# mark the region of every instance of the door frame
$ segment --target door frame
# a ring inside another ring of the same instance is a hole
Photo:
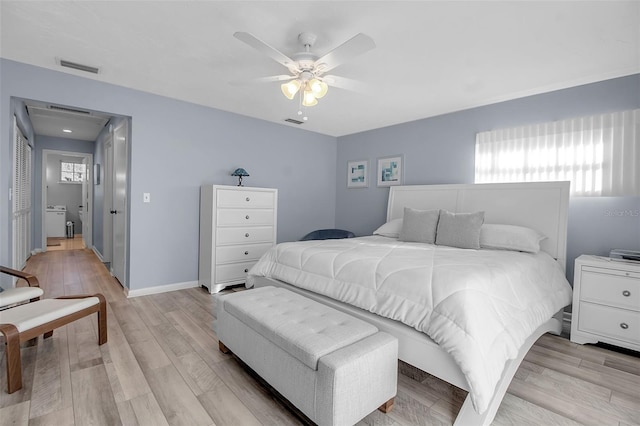
[[[88,194],[90,213],[83,219],[88,221],[87,228],[89,235],[85,237],[83,234],[83,239],[90,242],[93,246],[93,220],[92,216],[93,208],[93,195],[94,191],[93,180],[93,154],[69,151],[42,149],[42,156],[41,191],[41,237],[42,251],[46,253],[47,249],[46,216],[47,197],[46,178],[46,169],[49,155],[62,155],[86,158],[91,167],[87,168],[86,173],[86,178],[88,178],[89,188]]]

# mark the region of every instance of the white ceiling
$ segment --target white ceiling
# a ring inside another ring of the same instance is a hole
[[[370,86],[369,93],[356,93],[334,88],[307,112],[310,120],[298,127],[333,136],[340,136],[519,97],[640,72],[640,1],[587,1],[406,1],[289,1],[0,1],[1,57],[287,125],[283,120],[297,117],[297,102],[285,99],[277,83],[236,87],[228,82],[286,73],[286,68],[232,37],[235,31],[247,31],[290,56],[298,50],[297,35],[304,30],[318,35],[314,49],[320,56],[360,32],[370,35],[378,47],[331,71],[335,75],[356,79]],[[101,68],[97,75],[58,66],[59,58]]]
[[[109,116],[91,111],[85,110],[66,108],[41,102],[30,101],[26,101],[25,104],[36,135],[48,136],[87,141],[96,141],[97,137],[109,120]]]

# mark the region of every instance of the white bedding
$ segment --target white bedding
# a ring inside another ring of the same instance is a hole
[[[571,289],[558,263],[545,253],[532,254],[501,250],[468,250],[427,244],[400,242],[392,238],[373,236],[338,240],[310,241],[280,244],[269,251],[249,272],[247,286],[251,287],[256,276],[273,278],[341,301],[389,318],[400,321],[425,333],[451,355],[467,378],[473,403],[479,414],[485,411],[507,360],[515,358],[522,343],[538,327],[571,302]]]

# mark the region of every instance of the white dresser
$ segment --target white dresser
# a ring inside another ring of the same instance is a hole
[[[210,293],[216,293],[230,285],[241,284],[246,281],[247,272],[268,249],[275,245],[277,233],[277,189],[213,185],[203,185],[201,189],[200,208],[200,241],[199,264],[199,285],[209,288]]]
[[[571,334],[571,341],[582,344],[601,342],[640,351],[640,263],[613,261],[608,258],[596,256],[582,255],[575,262]]]

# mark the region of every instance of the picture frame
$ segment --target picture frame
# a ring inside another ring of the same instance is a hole
[[[400,185],[403,183],[403,155],[396,155],[394,156],[384,157],[378,158],[377,165],[377,187],[386,187]]]
[[[368,187],[369,183],[368,175],[369,175],[369,160],[358,160],[354,161],[349,161],[347,169],[347,188],[364,188]]]

